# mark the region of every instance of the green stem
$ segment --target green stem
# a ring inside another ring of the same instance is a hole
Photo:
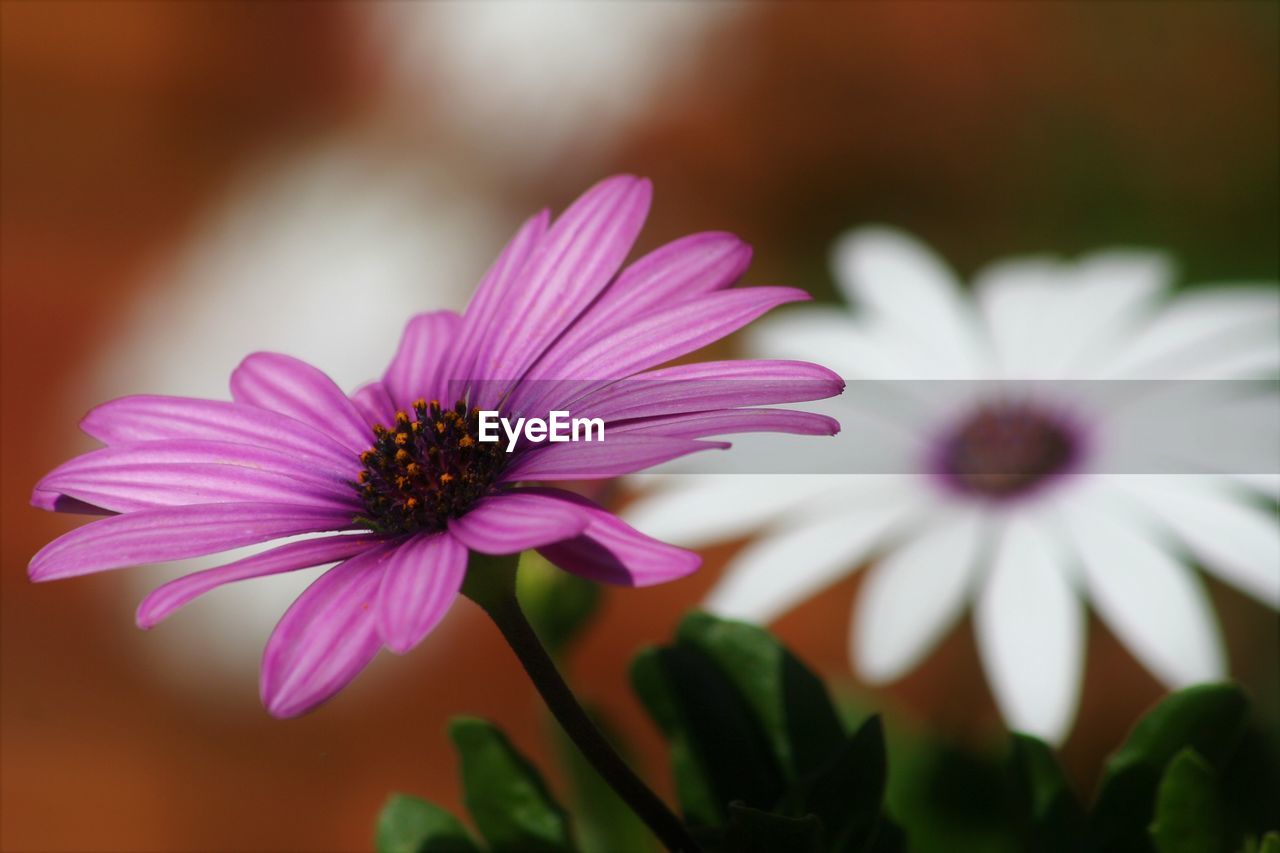
[[[515,592],[516,558],[480,558],[473,554],[463,592],[486,611],[516,655],[552,714],[589,763],[667,848],[675,853],[698,853],[700,848],[679,819],[666,805],[627,765],[583,709],[566,683],[521,610]]]

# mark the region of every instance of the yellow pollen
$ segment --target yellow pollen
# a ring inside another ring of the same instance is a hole
[[[440,480],[441,484],[447,484],[453,481],[453,477],[450,473],[445,473],[440,476]]]
[[[395,415],[395,421],[398,426],[403,427],[409,423],[409,416],[403,411],[397,411]]]
[[[424,398],[419,398],[413,402],[413,408],[424,408],[427,404]]]
[[[401,432],[396,434],[395,439],[395,444],[399,446],[405,445],[408,441],[409,437],[408,433]]]
[[[357,476],[357,482],[364,485],[368,480],[368,472],[362,469]]]
[[[443,421],[435,421],[435,426],[437,433],[442,433],[445,431],[446,427]]]
[[[464,435],[458,442],[459,447],[464,448],[468,447],[475,443],[473,439],[468,435]]]
[[[400,448],[395,455],[395,462],[403,463],[411,457],[407,450]]]
[[[416,463],[411,463],[407,466],[406,471],[407,475],[411,477],[417,477],[421,471],[420,466]]]
[[[405,509],[412,510],[417,507],[418,503],[416,498],[411,497],[406,500],[405,505]]]

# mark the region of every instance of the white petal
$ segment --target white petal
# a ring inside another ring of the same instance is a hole
[[[765,623],[857,568],[879,541],[922,505],[905,492],[892,499],[886,494],[882,500],[842,503],[839,511],[815,520],[795,518],[796,527],[783,529],[747,546],[731,561],[725,574],[703,602],[706,609],[723,617]]]
[[[1110,250],[1086,255],[1074,269],[1071,297],[1064,309],[1089,332],[1076,341],[1073,350],[1067,353],[1068,360],[1064,374],[1069,377],[1092,375],[1097,364],[1105,363],[1117,349],[1129,339],[1136,324],[1153,311],[1158,296],[1172,284],[1173,268],[1168,256],[1155,252],[1132,250]]]
[[[1094,607],[1115,634],[1157,678],[1172,689],[1225,676],[1225,658],[1216,620],[1205,592],[1193,570],[1170,557],[1154,543],[1121,506],[1107,496],[1100,482],[1107,478],[1095,477],[1092,488],[1082,488],[1062,513],[1081,558],[1086,584]]]
[[[930,378],[976,378],[982,375],[985,364],[979,342],[977,320],[952,271],[935,253],[905,233],[887,228],[862,228],[847,234],[838,241],[832,257],[838,284],[856,310],[865,311],[873,322],[885,322],[900,339],[911,342],[918,353],[927,357]]]
[[[1113,478],[1112,483],[1167,527],[1170,534],[1179,539],[1194,553],[1208,571],[1272,607],[1280,609],[1280,519],[1274,509],[1265,510],[1225,487],[1220,478],[1195,476],[1134,476]]]
[[[753,531],[773,517],[810,496],[829,491],[833,485],[829,476],[815,475],[690,474],[686,475],[648,475],[632,478],[633,483],[651,483],[654,487],[618,513],[623,519],[640,531],[658,539],[690,548],[695,548],[740,537]]]
[[[990,337],[999,377],[1024,379],[1056,377],[1061,362],[1060,339],[1064,333],[1078,334],[1077,328],[1062,329],[1055,320],[1057,300],[1063,289],[1055,285],[1064,274],[1062,264],[1051,259],[1030,257],[1002,261],[986,267],[976,275],[974,285],[978,307]]]
[[[1089,255],[1076,264],[1056,263],[1046,258],[1029,258],[1003,262],[981,271],[974,281],[983,317],[989,329],[1005,378],[1083,378],[1091,373],[1098,358],[1114,348],[1172,277],[1165,257],[1153,253],[1112,251]]]
[[[1274,371],[1280,345],[1280,292],[1272,287],[1213,289],[1194,292],[1179,297],[1166,306],[1118,352],[1101,365],[1101,374],[1108,378],[1190,378],[1191,372],[1206,378],[1234,378],[1229,369],[1232,360],[1255,359],[1266,365],[1269,358]]]
[[[787,308],[748,327],[743,334],[747,353],[754,357],[807,360],[823,364],[846,378],[879,379],[913,379],[930,377],[930,361],[920,353],[911,337],[905,337],[878,318],[853,318],[844,310],[823,306],[801,305]]]
[[[1084,609],[1068,578],[1067,554],[1060,543],[1030,519],[1016,516],[1002,534],[994,553],[989,577],[977,599],[974,616],[976,636],[981,657],[995,700],[1010,728],[1035,735],[1053,744],[1061,743],[1069,731],[1078,706],[1085,647]]]
[[[1280,473],[1232,473],[1227,475],[1228,479],[1239,483],[1252,492],[1274,501],[1280,501]]]
[[[913,668],[958,619],[967,604],[969,589],[986,531],[985,519],[978,510],[963,510],[944,517],[872,567],[856,603],[852,634],[852,655],[855,667],[862,677],[872,683],[893,680]]]
[[[1100,381],[1073,384],[1075,390],[1087,393],[1089,415],[1083,420],[1094,429],[1096,440],[1089,456],[1095,470],[1116,473],[1168,474],[1219,474],[1235,472],[1280,472],[1280,395],[1253,392],[1257,389],[1238,382],[1193,381],[1125,382]]]

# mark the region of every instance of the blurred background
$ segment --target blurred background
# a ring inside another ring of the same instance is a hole
[[[532,691],[495,632],[469,603],[457,606],[431,640],[403,660],[384,656],[332,703],[299,721],[272,721],[257,701],[257,658],[275,619],[311,575],[271,579],[216,591],[148,634],[133,628],[133,608],[145,590],[181,569],[143,569],[38,586],[27,583],[24,564],[41,545],[78,522],[28,508],[30,485],[53,465],[92,446],[74,425],[89,406],[126,392],[224,396],[227,374],[251,350],[278,349],[314,362],[348,388],[381,372],[409,312],[462,305],[506,236],[534,209],[563,205],[601,176],[623,170],[653,177],[657,196],[640,251],[694,230],[731,229],[757,247],[748,283],[790,283],[829,299],[828,246],[848,226],[881,221],[911,230],[968,273],[990,259],[1023,252],[1069,253],[1114,244],[1169,248],[1181,263],[1180,281],[1277,279],[1280,223],[1280,6],[1266,2],[1001,2],[456,4],[5,2],[0,6],[3,541],[0,844],[6,850],[342,850],[367,848],[376,811],[390,790],[406,790],[457,809],[456,765],[443,728],[459,712],[493,718],[562,785]],[[886,690],[866,691],[852,680],[845,651],[853,579],[791,612],[775,628],[853,707],[884,709],[903,744],[927,735],[967,762],[1004,738],[965,622],[921,669]],[[667,639],[680,614],[701,598],[738,542],[710,552],[701,573],[660,589],[605,593],[599,613],[566,658],[571,679],[625,739],[647,778],[667,784],[664,749],[627,687],[626,663],[638,645]],[[1077,785],[1088,791],[1104,758],[1161,690],[1095,620],[1079,722],[1062,755]],[[1233,666],[1267,720],[1280,719],[1276,616],[1217,583],[1211,585]]]

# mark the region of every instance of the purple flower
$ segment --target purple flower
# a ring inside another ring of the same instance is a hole
[[[833,435],[839,424],[824,415],[757,407],[838,395],[843,382],[824,367],[798,362],[713,362],[652,369],[728,335],[778,305],[808,298],[802,291],[777,286],[730,290],[749,264],[750,248],[728,233],[701,233],[677,240],[622,268],[648,210],[652,190],[648,181],[621,175],[597,184],[553,223],[545,210],[524,224],[483,279],[465,313],[435,312],[413,317],[383,378],[347,396],[321,371],[286,355],[257,352],[244,360],[231,377],[232,402],[157,396],[128,396],[97,407],[81,422],[85,432],[107,445],[61,465],[37,484],[31,502],[42,509],[109,515],[56,539],[33,557],[28,572],[36,582],[201,555],[305,535],[222,566],[186,575],[153,591],[138,607],[137,624],[148,629],[197,596],[229,582],[336,562],[291,605],[266,645],[261,672],[261,698],[271,714],[285,718],[313,709],[348,683],[384,647],[401,654],[412,648],[438,623],[461,591],[471,553],[506,556],[534,548],[562,569],[595,580],[634,587],[683,578],[700,564],[696,554],[646,537],[592,502],[567,491],[528,482],[615,477],[700,450],[729,446],[706,437],[752,430]],[[607,422],[604,443],[522,443],[514,449],[477,441],[478,408],[509,416],[544,417],[557,408]]]

